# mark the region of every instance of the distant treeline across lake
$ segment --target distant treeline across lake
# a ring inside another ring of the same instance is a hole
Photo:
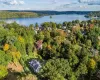
[[[23,12],[21,11],[26,12],[34,12],[40,14],[44,14],[53,15],[66,14],[87,14],[93,11],[47,11],[43,10],[45,11],[41,10],[40,11],[32,10],[9,10],[7,11],[14,12]]]

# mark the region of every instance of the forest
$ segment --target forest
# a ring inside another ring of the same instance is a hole
[[[100,16],[100,11],[94,11],[92,12],[91,12],[85,15],[85,17],[90,18],[95,17],[99,18]]]
[[[30,26],[24,26],[20,25],[15,22],[9,24],[5,22],[1,21],[0,24],[0,80],[100,80],[100,20],[92,20],[84,21],[74,20],[76,21],[66,22],[61,23],[63,24],[59,24],[52,22],[45,22],[40,25],[39,26],[37,22],[35,25],[31,24]]]
[[[40,15],[34,12],[22,12],[24,11],[20,12],[22,11],[18,12],[16,12],[12,11],[14,12],[8,11],[0,11],[0,19],[15,18],[26,18],[35,17],[39,17]]]
[[[33,12],[37,13],[41,15],[54,15],[67,14],[79,14],[84,15],[85,13],[85,15],[90,13],[91,12],[93,11],[60,11],[48,10],[19,10],[21,11],[17,10],[8,10],[6,11],[13,12]]]
[[[97,14],[95,11],[95,13],[91,11],[37,11],[33,10],[35,11],[23,10],[18,11],[20,10],[1,10],[0,13],[0,19],[4,19],[17,18],[29,18],[40,17],[50,15],[55,15],[66,14],[66,15],[70,14],[74,14],[85,15],[85,17],[88,17],[86,18],[91,17],[92,17],[96,15],[97,16],[98,15],[99,17],[99,11]]]

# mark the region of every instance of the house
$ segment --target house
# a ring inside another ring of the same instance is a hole
[[[98,79],[96,80],[100,80],[100,70],[98,70],[96,76]]]
[[[67,30],[67,33],[71,33],[71,31],[69,30]]]
[[[66,28],[66,26],[63,26],[62,29],[65,30]]]
[[[33,72],[39,72],[40,68],[42,67],[39,61],[38,60],[34,60],[34,59],[29,62],[30,67],[35,71]]]
[[[100,40],[100,36],[98,36],[98,40]]]
[[[47,30],[52,30],[52,28],[50,27],[48,27]]]
[[[39,30],[43,31],[41,30],[44,30],[44,27],[41,27],[40,25]]]
[[[42,49],[42,43],[43,41],[42,40],[38,40],[36,43],[36,48],[39,49],[37,50]]]
[[[38,31],[39,29],[39,27],[35,27],[35,30]]]
[[[37,30],[33,31],[36,33],[34,34],[37,34]]]
[[[82,31],[82,34],[85,35],[86,35],[86,31]]]
[[[94,56],[98,56],[99,51],[95,49],[92,48],[91,50],[92,54],[92,58]]]
[[[76,25],[72,27],[72,31],[75,32],[79,30],[80,30],[80,25],[76,24],[78,25]]]
[[[89,24],[89,28],[92,29],[93,29],[94,25],[95,24]]]

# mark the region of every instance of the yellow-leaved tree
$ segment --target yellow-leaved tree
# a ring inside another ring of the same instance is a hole
[[[20,52],[16,50],[17,51],[13,51],[8,54],[12,55],[12,62],[9,62],[9,63],[7,67],[9,69],[16,72],[22,72],[23,70],[23,68],[19,61],[21,57],[21,53]]]
[[[21,57],[21,53],[18,51],[14,52],[11,52],[11,54],[13,58],[14,63],[15,62],[19,62],[18,61]]]
[[[89,64],[89,68],[94,69],[96,66],[96,61],[94,59],[90,59]]]
[[[18,39],[21,43],[24,43],[24,38],[21,36],[19,36]]]
[[[10,45],[6,43],[3,47],[3,50],[6,51],[9,49]]]
[[[7,68],[5,66],[1,65],[0,66],[0,80],[2,80],[8,73]]]

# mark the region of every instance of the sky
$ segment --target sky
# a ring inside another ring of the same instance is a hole
[[[100,0],[0,0],[0,10],[49,10],[64,11],[99,11],[100,9]]]

